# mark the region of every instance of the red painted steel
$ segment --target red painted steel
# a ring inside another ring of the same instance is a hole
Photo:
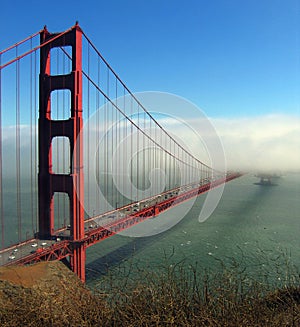
[[[85,279],[85,264],[86,248],[106,239],[145,220],[158,215],[163,212],[227,182],[241,176],[241,173],[233,173],[211,180],[209,172],[206,172],[206,179],[202,179],[202,184],[192,183],[182,188],[177,188],[164,193],[157,197],[152,205],[136,212],[132,212],[121,219],[101,227],[93,227],[85,232],[84,225],[100,217],[93,217],[84,222],[84,208],[83,146],[82,131],[83,126],[82,109],[82,75],[84,74],[90,82],[94,83],[87,74],[82,71],[82,40],[83,32],[77,23],[70,29],[61,33],[49,33],[45,27],[40,33],[40,45],[1,66],[2,68],[39,49],[40,49],[39,107],[39,163],[38,186],[39,222],[38,238],[42,240],[51,239],[65,229],[55,230],[53,197],[56,192],[66,193],[69,198],[70,235],[66,234],[60,239],[56,238],[57,242],[53,241],[51,245],[39,248],[35,252],[5,264],[26,264],[40,261],[63,260],[70,259],[68,263],[72,269],[84,283]],[[68,174],[54,174],[52,168],[52,140],[56,137],[68,137],[70,144],[70,170]],[[64,120],[52,120],[51,115],[51,92],[57,90],[70,90],[71,105],[69,118]],[[62,48],[67,46],[72,47],[72,56],[68,55],[72,63],[72,69],[69,74],[59,75],[51,75],[51,48]],[[158,126],[163,129],[138,101],[119,78],[86,36],[89,43],[122,85]],[[203,166],[210,168],[191,155],[166,132],[169,137],[186,153]],[[29,243],[36,240],[32,239],[17,245],[19,247],[28,250]],[[111,100],[97,85],[93,84],[100,93],[119,110]],[[148,137],[134,121],[125,116],[142,134]],[[173,157],[174,156],[154,141],[154,144]],[[7,253],[16,247],[12,247],[1,251]],[[127,209],[127,205],[111,213]],[[171,191],[172,197],[167,196]]]
[[[177,195],[176,197],[172,197],[154,205],[129,215],[111,224],[104,227],[100,227],[87,232],[84,241],[86,247],[91,246],[99,242],[112,236],[117,233],[129,228],[147,219],[154,217],[163,212],[190,199],[206,192],[223,184],[241,176],[241,173],[233,173],[229,174],[225,177],[220,178],[210,183],[205,184],[201,186],[182,193]]]
[[[83,167],[83,143],[81,130],[83,125],[82,114],[82,31],[77,24],[70,30],[59,38],[57,33],[52,34],[48,32],[46,28],[40,33],[40,40],[41,44],[48,42],[45,46],[41,47],[40,54],[40,69],[39,94],[40,98],[39,109],[39,170],[38,181],[39,189],[38,193],[39,199],[39,230],[38,237],[41,239],[49,239],[55,234],[54,225],[54,208],[53,197],[55,192],[62,192],[68,194],[70,205],[71,240],[76,241],[81,240],[84,236],[84,217],[83,202],[84,198]],[[53,138],[58,136],[67,137],[70,142],[70,159],[70,174],[54,174],[52,170],[52,154],[51,145]],[[51,60],[50,49],[57,47],[64,47],[67,46],[72,46],[72,70],[70,74],[64,75],[50,75],[50,68]],[[70,90],[71,96],[71,107],[69,119],[63,120],[51,120],[51,91],[66,89]],[[71,258],[71,266],[73,271],[84,281],[85,275],[85,248],[79,242],[78,245],[73,247],[73,252]]]
[[[73,256],[73,250],[72,243],[69,243],[71,242],[65,240],[54,244],[49,247],[45,248],[41,248],[39,249],[34,253],[14,261],[13,264],[21,265],[30,264],[31,264],[42,261],[46,261],[61,260],[69,256]],[[10,264],[5,264],[8,265]]]
[[[129,215],[117,221],[103,227],[94,228],[86,232],[83,238],[76,240],[63,240],[42,249],[41,250],[15,261],[7,263],[6,265],[17,264],[23,265],[40,261],[62,260],[68,257],[74,258],[74,251],[81,248],[85,253],[85,249],[137,224],[157,215],[173,207],[191,199],[212,189],[241,176],[241,173],[231,173],[226,176],[197,187],[194,184],[186,185],[194,187],[192,189],[178,194],[178,195],[165,200],[150,207],[145,208],[139,211]],[[79,269],[75,270],[73,265],[73,271],[84,281],[82,277],[84,270]],[[86,262],[78,260],[79,256],[78,255],[76,264],[78,265]],[[33,241],[32,240],[24,242],[25,245]]]

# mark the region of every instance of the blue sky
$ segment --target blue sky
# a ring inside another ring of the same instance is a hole
[[[192,0],[188,1],[170,0],[143,0],[123,1],[119,0],[101,1],[53,1],[49,2],[33,1],[11,1],[3,0],[1,4],[0,21],[0,50],[48,25],[49,31],[61,31],[71,27],[77,19],[84,30],[111,65],[132,91],[162,91],[174,93],[188,99],[204,110],[209,117],[248,117],[274,113],[300,115],[300,4],[298,0],[234,0],[222,1]]]

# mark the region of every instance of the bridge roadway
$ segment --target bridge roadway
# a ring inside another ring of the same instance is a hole
[[[43,260],[61,260],[71,255],[73,247],[83,242],[86,248],[105,239],[119,232],[143,221],[149,218],[153,218],[160,213],[172,207],[208,191],[210,189],[241,176],[241,173],[228,173],[225,178],[218,176],[211,180],[206,178],[197,183],[193,183],[173,189],[163,193],[125,206],[120,208],[85,220],[84,224],[85,236],[83,240],[75,242],[70,239],[70,225],[56,231],[55,234],[51,240],[42,240],[35,238],[30,239],[24,242],[11,246],[0,251],[0,265],[22,264],[31,263]]]

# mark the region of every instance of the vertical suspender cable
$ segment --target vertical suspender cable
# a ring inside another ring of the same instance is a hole
[[[103,175],[103,188],[104,196],[107,200],[107,162],[106,158],[107,144],[107,120],[106,110],[107,104],[107,102],[104,97],[103,100],[103,130],[104,146],[100,153],[103,158],[103,171],[102,169]],[[103,208],[106,212],[106,208],[107,207]],[[101,212],[103,212],[102,209]]]
[[[125,185],[126,181],[125,177],[127,174],[127,155],[126,150],[128,150],[125,144],[127,144],[127,119],[123,119],[124,124],[123,129],[123,135],[124,145],[122,146],[123,152],[122,159],[123,157],[123,166],[122,173],[123,171],[122,181],[122,185],[123,193],[126,194],[128,193],[126,192],[125,191]],[[124,112],[126,112],[126,94],[124,86],[123,88],[123,98]],[[125,200],[123,196],[122,198],[123,202],[122,201],[122,206],[125,205],[124,200]]]
[[[162,160],[161,154],[162,156],[161,149],[155,144],[152,145],[156,154],[156,168],[158,169],[157,178],[157,185],[159,186],[158,189],[161,190],[163,180],[162,180],[161,176],[163,176],[161,173],[162,167],[161,159]],[[155,125],[154,123],[153,129],[154,127],[155,136],[155,140],[158,144],[162,144],[161,141],[161,135],[159,132],[159,131]],[[151,123],[151,118],[150,121]]]
[[[63,173],[66,174],[70,173],[66,168],[66,139],[64,136],[62,144],[63,150],[63,156],[62,161]],[[68,224],[70,224],[66,222],[66,200],[64,196],[62,203],[62,213],[63,219],[62,223],[64,227]],[[66,109],[65,98],[66,95],[64,91],[62,98],[62,118],[64,121],[67,117],[66,116],[65,107]],[[65,62],[69,59],[65,56],[63,56],[62,63],[62,74],[65,75],[66,73],[66,66]],[[63,91],[65,88],[65,77],[63,80]],[[63,135],[65,135],[65,126],[63,123]],[[63,37],[64,41],[63,43],[65,44],[65,36]],[[64,188],[65,190],[65,186],[64,184]],[[71,160],[71,158],[68,159]]]
[[[90,83],[88,80],[87,91],[87,153],[89,157],[90,155],[90,125],[89,121],[90,117]],[[87,166],[87,170],[88,174],[87,179],[87,211],[90,215],[90,167],[89,158],[86,162]],[[90,76],[90,47],[88,44],[87,51],[87,64],[88,76]]]
[[[187,153],[187,165],[188,179],[188,184],[192,183],[191,182],[190,166],[190,157]]]
[[[34,166],[33,159],[33,76],[32,78],[33,70],[33,54],[31,54],[30,57],[30,202],[31,222],[31,230],[35,229],[34,228],[34,190],[33,171],[33,164]],[[31,50],[32,48],[32,40],[31,38],[30,45]]]
[[[21,216],[21,193],[20,170],[20,62],[18,59],[16,62],[16,176],[17,198],[17,209],[18,231],[18,240],[20,243],[22,238],[22,234],[21,227],[22,229]],[[18,55],[18,47],[16,47],[16,58]]]
[[[139,159],[140,152],[139,149],[139,130],[137,130],[137,150],[136,154],[137,162],[136,172],[137,176],[137,192],[135,201],[138,201],[139,199],[139,192],[140,184],[139,186],[140,179],[139,177],[140,173],[139,168],[140,170]],[[140,129],[140,107],[138,103],[138,108],[137,121],[138,121],[137,125]]]
[[[167,151],[165,151],[164,166],[165,176],[166,174],[165,182],[165,186],[164,191],[166,191],[168,187],[169,176],[168,163],[168,155]],[[163,140],[164,142],[164,146],[166,150],[167,148],[167,141],[165,137],[165,135]]]
[[[34,84],[34,128],[35,126],[34,133],[34,175],[35,195],[35,218],[36,216],[35,222],[35,226],[33,230],[32,229],[33,235],[37,229],[38,223],[38,207],[37,202],[38,204],[37,195],[38,197],[37,186],[37,175],[38,177],[37,168],[37,136],[38,138],[37,131],[37,87],[38,83],[37,70],[37,61],[36,50],[34,53],[34,79],[35,77]]]
[[[111,177],[111,206],[114,207],[115,205],[115,193],[114,189],[113,172],[113,167],[114,163],[113,160],[113,156],[115,148],[115,140],[114,136],[115,130],[115,114],[116,112],[115,107],[112,107],[111,118],[111,128],[112,126],[111,135],[111,157],[110,155],[111,161],[110,165]],[[111,89],[112,97],[114,93],[113,84],[113,77],[111,80],[112,85],[111,86],[112,91]]]
[[[143,191],[145,191],[147,187],[146,184],[146,178],[147,178],[148,181],[150,176],[149,174],[150,172],[149,168],[148,171],[146,167],[147,165],[147,158],[146,156],[149,151],[149,149],[147,149],[147,145],[148,141],[144,135],[143,137],[143,160],[144,164],[143,169],[144,180]],[[147,131],[147,119],[145,111],[143,114],[144,116],[144,130]],[[147,172],[147,176],[146,177],[146,172]],[[154,161],[154,158],[153,159]]]
[[[168,166],[169,174],[169,189],[171,189],[172,181],[172,168],[173,160],[172,156],[169,155],[169,168]],[[173,139],[169,138],[169,153],[172,153],[172,140]]]
[[[147,157],[146,155],[147,163],[147,169],[150,173],[155,167],[155,163],[153,167],[151,166],[150,162],[152,155],[154,158],[155,154],[155,149],[153,154],[152,143],[148,138],[147,143]],[[148,120],[147,123],[147,129],[149,130],[149,134],[151,138],[153,138],[151,126],[151,120],[149,120],[149,127],[148,124]],[[152,188],[150,184],[151,190],[154,190],[155,188],[154,186],[154,189],[152,184]],[[150,196],[153,196],[154,194],[155,193],[151,192]],[[154,178],[154,182],[156,185],[156,182]],[[155,162],[155,159],[154,161]]]
[[[176,161],[176,146],[174,141],[173,144],[173,148],[172,153],[174,154],[172,168],[172,183],[171,188],[172,190],[175,186],[175,177]]]
[[[97,148],[95,148],[96,154],[96,175],[97,179],[96,188],[96,196],[97,210],[96,214],[99,214],[99,208],[100,188],[100,182],[101,184],[100,177],[100,160],[99,156],[100,154]],[[100,126],[101,122],[100,117],[100,96],[99,92],[96,92],[96,117],[97,121],[96,126],[96,143],[97,145],[100,140]],[[101,69],[100,63],[100,59],[98,56],[97,65],[97,85],[100,86],[100,67]]]
[[[119,162],[118,143],[118,129],[119,125],[118,116],[118,111],[115,110],[116,114],[116,121],[114,122],[113,123],[115,127],[115,148],[114,150],[116,162],[112,163],[117,166],[115,167],[118,168],[114,170],[116,174],[115,179],[116,185],[118,185],[119,177],[118,178],[119,169],[119,165],[118,167]],[[116,210],[118,207],[119,198],[118,193],[118,188],[116,187],[114,187],[115,191],[115,198],[113,203],[113,207],[115,206]],[[118,108],[118,81],[116,77],[115,82],[115,103]]]
[[[107,100],[107,108],[106,117],[107,125],[105,130],[106,132],[106,153],[105,151],[106,159],[106,172],[105,172],[107,183],[106,192],[106,196],[109,204],[110,198],[110,192],[109,188],[111,175],[107,175],[110,171],[109,167],[109,163],[110,163],[108,154],[110,153],[110,147],[111,147],[109,143],[109,133],[112,132],[108,130],[109,126],[110,112],[109,108],[110,104]],[[109,86],[109,70],[107,66],[107,94],[109,98],[110,87]]]
[[[185,184],[188,184],[189,183],[188,174],[188,163],[187,165],[188,159],[188,155],[185,151],[185,163],[186,161],[185,168]]]
[[[171,188],[172,190],[174,187],[174,177],[175,161],[175,157],[176,156],[172,157],[172,169]],[[171,154],[172,152],[175,156],[175,143],[173,142],[170,143],[174,145],[173,146],[171,149]]]
[[[141,186],[142,192],[144,191],[145,187],[146,180],[145,179],[146,175],[145,166],[145,137],[143,134],[142,139],[142,159],[143,165],[142,163],[141,173],[143,177],[142,180]],[[145,125],[145,111],[143,114],[143,128],[145,131],[146,126]]]
[[[59,138],[56,138],[56,160],[57,172],[55,173],[60,173],[61,171],[60,150],[60,145]],[[60,203],[61,193],[57,193],[56,195],[57,203],[57,208],[54,208],[55,212],[57,215],[57,228],[61,228],[60,221]],[[56,93],[56,118],[57,120],[61,119],[60,115],[61,113],[59,109],[60,97],[60,93],[58,90]],[[56,48],[56,75],[59,75],[59,48]]]
[[[51,93],[52,95],[54,91],[51,91],[49,96],[50,106],[50,112],[49,131],[50,135],[52,135],[52,124],[54,113],[52,109],[53,109],[53,104],[51,101]],[[51,156],[51,160],[49,163],[49,173],[53,173],[53,141],[54,139],[52,137],[48,156]],[[51,215],[54,215],[54,224],[55,222],[55,198],[55,193],[53,194],[51,194],[50,201],[50,207],[52,211],[53,209],[53,202],[54,204],[54,212],[51,213]],[[50,75],[52,75],[54,74],[51,74],[52,65],[52,57],[54,57],[53,50],[50,50],[50,56],[49,60],[50,68]],[[49,189],[52,190],[53,190],[53,185],[52,178],[50,178],[49,185]],[[50,79],[49,85],[50,91],[51,89],[51,85],[52,79]]]
[[[132,203],[133,201],[133,152],[133,124],[130,124],[130,144],[131,144],[129,156],[130,164],[130,199]],[[130,97],[130,112],[131,110],[130,116],[132,120],[133,117],[133,99],[134,98]]]
[[[176,163],[175,170],[175,176],[174,187],[177,187],[178,181],[177,165],[177,160],[175,160],[175,165]],[[177,155],[176,152],[174,153],[176,157],[176,158],[180,158],[180,149],[179,147],[175,147],[175,142],[174,145],[175,149],[177,149]]]
[[[113,167],[114,163],[113,160],[113,156],[115,148],[115,139],[114,135],[116,126],[115,125],[115,116],[116,112],[115,107],[112,107],[111,116],[111,151],[110,156],[111,162],[110,162],[111,182],[111,186],[110,184],[111,190],[111,206],[114,207],[115,205],[115,193],[114,188],[113,171]],[[114,86],[113,79],[113,78],[111,78],[111,91],[112,97],[114,95],[114,91],[113,84]]]
[[[4,218],[3,199],[3,184],[2,159],[2,71],[0,68],[0,206],[1,226],[1,249],[5,248],[4,247],[4,234],[5,236],[4,229]],[[1,53],[0,55],[0,67],[1,65]]]
[[[175,157],[171,157],[171,182],[170,189],[174,188],[173,187],[174,181],[174,165]],[[170,152],[173,153],[174,153],[173,150],[174,148],[172,140],[170,142]]]
[[[158,160],[157,164],[159,169],[161,170],[161,173],[158,174],[159,188],[161,190],[164,182],[162,178],[160,178],[161,175],[164,176],[163,167],[162,160],[163,162],[163,154],[160,148],[159,148],[155,145],[157,153],[158,153]],[[161,140],[157,142],[162,145],[162,131],[156,128],[158,127],[154,126],[155,129],[157,134],[157,140]]]
[[[104,170],[103,168],[104,174],[104,196],[107,200],[108,192],[108,180],[107,176],[108,170],[107,153],[108,149],[107,140],[107,110],[108,102],[105,98],[103,99],[104,103],[104,148],[101,152],[102,156],[103,154],[103,158]],[[106,77],[106,88],[107,86],[107,75]],[[103,210],[107,211],[107,207]]]

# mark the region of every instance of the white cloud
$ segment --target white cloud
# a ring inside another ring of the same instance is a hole
[[[228,167],[236,169],[240,168],[248,170],[300,170],[300,117],[285,115],[266,115],[256,117],[236,119],[211,119],[215,126],[224,146]]]
[[[252,171],[261,170],[300,170],[300,117],[285,115],[265,115],[256,117],[228,119],[230,118],[216,118],[210,119],[216,130],[216,135],[203,135],[206,132],[200,128],[197,132],[191,127],[203,123],[203,118],[191,121],[186,120],[183,125],[182,120],[171,119],[167,117],[162,117],[159,121],[178,141],[186,147],[202,161],[209,164],[209,158],[206,147],[202,140],[209,140],[215,137],[219,137],[224,147],[225,155],[228,169]],[[16,131],[14,126],[2,128],[2,146],[3,174],[11,173],[15,175],[16,145]],[[28,172],[30,168],[30,135],[35,133],[35,127],[31,132],[29,126],[20,126],[22,170]],[[90,145],[96,147],[98,140],[92,140]],[[91,135],[94,135],[93,123],[91,125]],[[33,140],[32,145],[37,144]],[[200,135],[198,135],[200,129]]]
[[[201,129],[203,125],[203,118],[188,120],[183,124],[175,119],[160,119],[159,122],[181,141],[201,160],[210,164],[207,159],[207,154],[205,154],[203,140],[208,140],[219,137],[223,145],[228,169],[252,171],[263,170],[300,170],[300,117],[287,115],[281,115],[274,114],[243,118],[211,118],[210,120],[216,130],[216,135],[207,134],[205,130]],[[199,127],[196,133],[193,126]]]

